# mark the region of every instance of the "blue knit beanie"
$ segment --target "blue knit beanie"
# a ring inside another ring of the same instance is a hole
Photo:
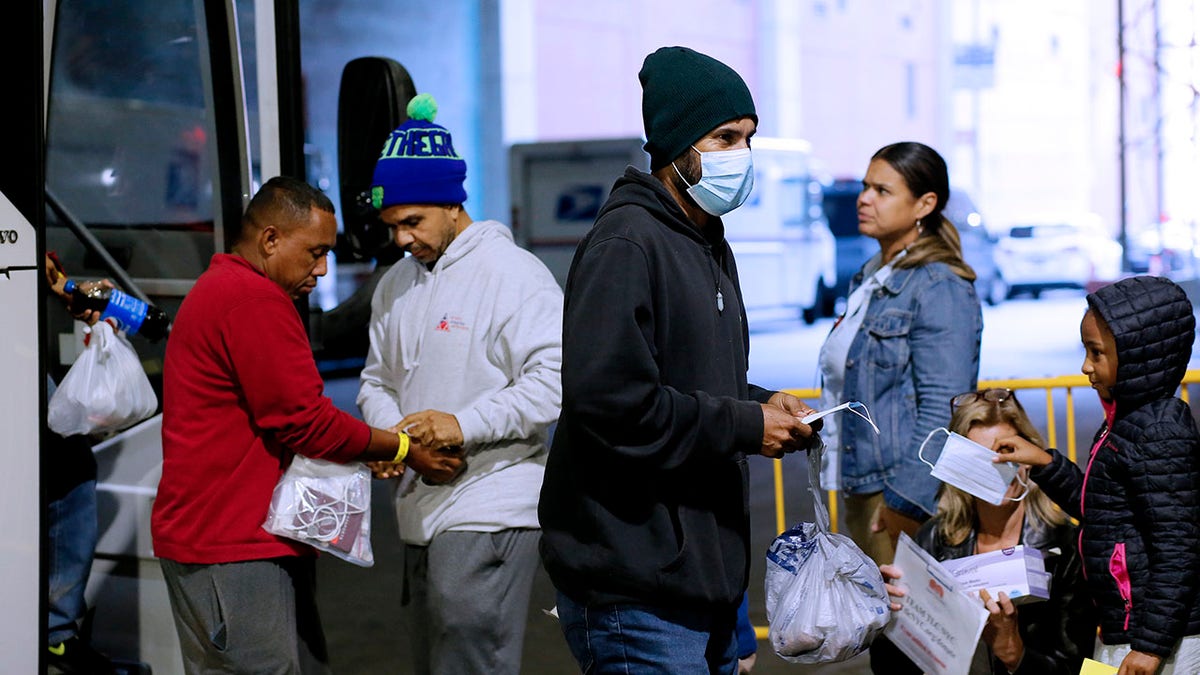
[[[703,136],[723,123],[743,117],[751,117],[757,125],[758,119],[751,94],[743,79],[730,67],[714,58],[685,47],[661,47],[645,58],[639,77],[643,90],[642,107],[646,141],[644,148],[651,158],[651,171],[667,165]]]
[[[437,102],[428,94],[420,94],[413,98],[407,106],[408,119],[391,133],[384,145],[374,171],[371,190],[371,202],[373,207],[381,210],[397,204],[463,204],[467,197],[463,184],[466,176],[466,164],[453,147],[450,133],[443,127],[432,122],[437,112]]]

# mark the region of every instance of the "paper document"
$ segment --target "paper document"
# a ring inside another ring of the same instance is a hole
[[[1079,675],[1111,675],[1119,672],[1119,668],[1089,659],[1085,658]]]
[[[968,672],[988,614],[981,601],[962,594],[954,577],[935,559],[917,546],[910,537],[902,533],[898,542],[894,565],[902,571],[902,578],[894,582],[908,593],[899,601],[903,608],[894,615],[884,634],[919,667],[932,675],[957,675]]]

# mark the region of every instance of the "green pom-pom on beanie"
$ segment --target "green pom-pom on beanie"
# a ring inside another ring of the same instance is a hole
[[[409,101],[406,107],[408,119],[394,129],[383,144],[373,175],[371,187],[371,204],[375,209],[383,210],[395,205],[408,204],[463,204],[467,198],[464,186],[466,175],[466,162],[456,151],[449,131],[433,121],[439,109],[436,100],[430,94],[420,94]]]
[[[430,94],[424,93],[416,96],[410,100],[407,106],[407,114],[410,119],[422,120],[433,122],[439,109],[436,101]]]

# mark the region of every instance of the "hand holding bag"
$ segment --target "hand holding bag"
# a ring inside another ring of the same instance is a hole
[[[819,486],[822,445],[809,451],[809,481],[816,513],[816,523],[800,523],[778,536],[768,551],[765,584],[770,643],[779,657],[794,663],[814,664],[844,661],[864,651],[890,620],[889,601],[882,577],[875,563],[847,537],[829,532],[829,517]]]
[[[157,397],[133,348],[124,335],[116,332],[108,322],[100,321],[93,326],[83,352],[71,367],[49,401],[47,418],[50,429],[63,436],[120,431],[153,415],[158,407]]]
[[[296,455],[274,489],[267,517],[262,527],[268,532],[304,543],[362,567],[371,567],[374,563],[370,537],[371,471],[366,465],[356,462],[342,464]]]

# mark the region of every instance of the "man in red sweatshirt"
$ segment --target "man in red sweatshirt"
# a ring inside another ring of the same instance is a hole
[[[326,256],[336,242],[334,207],[325,195],[300,180],[277,176],[266,183],[250,202],[231,254],[216,254],[179,309],[166,348],[163,385],[163,468],[152,515],[153,546],[163,568],[187,672],[327,672],[327,653],[313,595],[315,550],[303,544],[269,534],[262,528],[274,487],[295,454],[342,463],[356,461],[401,462],[434,482],[452,480],[464,465],[460,455],[401,442],[398,431],[375,429],[336,408],[327,397],[294,301],[307,296],[327,270]]]

